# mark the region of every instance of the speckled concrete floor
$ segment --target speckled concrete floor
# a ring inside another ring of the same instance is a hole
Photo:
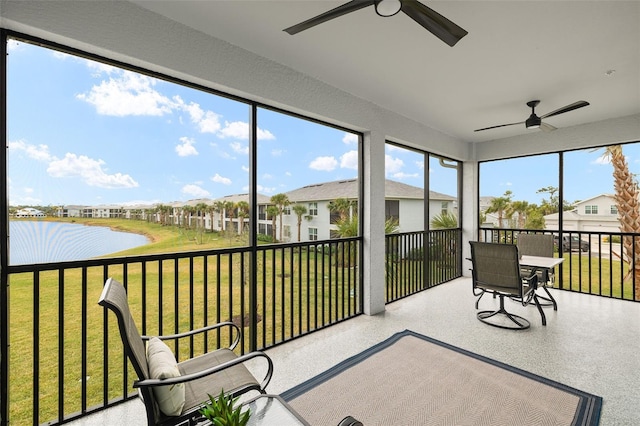
[[[546,307],[547,327],[542,327],[538,311],[533,307],[524,307],[507,300],[507,310],[530,319],[532,327],[523,331],[511,331],[488,326],[476,319],[470,278],[462,278],[388,305],[384,313],[374,316],[361,316],[268,350],[275,364],[274,378],[268,388],[269,393],[280,393],[404,329],[408,329],[603,397],[601,426],[640,425],[640,304],[555,290],[551,290],[559,305],[558,312]],[[135,400],[73,422],[74,426],[101,424],[145,425],[146,421],[142,402]],[[493,309],[499,302],[486,296],[481,302],[480,309]]]

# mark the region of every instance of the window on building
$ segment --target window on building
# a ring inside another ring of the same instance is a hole
[[[267,219],[266,214],[266,205],[259,205],[258,208],[258,219],[261,220],[265,220]]]
[[[312,241],[317,241],[318,239],[318,235],[317,228],[311,227],[309,229],[308,227],[309,235],[309,240]]]
[[[585,208],[585,214],[598,214],[598,206],[596,205],[586,205]]]
[[[441,213],[442,215],[446,215],[449,213],[448,208],[448,203],[447,201],[443,201],[441,204]]]
[[[291,214],[291,210],[290,206],[285,206],[283,209],[283,214],[285,215],[289,215]]]
[[[308,209],[309,215],[313,216],[317,216],[318,214],[318,204],[315,202],[313,202],[308,204]]]
[[[616,205],[611,205],[610,208],[610,214],[615,215],[619,214],[618,213],[618,209]]]
[[[385,219],[388,220],[394,220],[398,222],[399,222],[399,200],[385,200]]]

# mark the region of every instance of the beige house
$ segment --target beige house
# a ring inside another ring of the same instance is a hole
[[[563,212],[563,229],[569,231],[600,232],[608,233],[615,232],[620,232],[620,225],[618,217],[618,212],[613,194],[601,194],[599,195],[579,202],[573,210]],[[551,230],[555,230],[559,229],[559,214],[555,213],[544,217],[545,221],[545,229]]]

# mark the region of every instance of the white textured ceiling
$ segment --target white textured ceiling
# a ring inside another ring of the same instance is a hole
[[[539,116],[579,100],[591,102],[590,106],[544,120],[559,128],[640,113],[640,1],[421,1],[470,33],[454,47],[448,46],[402,13],[389,18],[379,17],[371,6],[348,14],[292,36],[281,30],[341,5],[346,1],[315,1],[311,0],[159,1],[138,0],[134,3],[171,19],[309,75],[340,89],[462,140],[476,142],[503,138],[538,130],[527,130],[521,125],[479,132],[472,130],[494,125],[524,121],[530,112],[525,102],[536,99],[542,100],[536,111]]]

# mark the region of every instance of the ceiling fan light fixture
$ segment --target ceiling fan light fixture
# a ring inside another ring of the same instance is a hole
[[[384,17],[388,17],[392,16],[396,14],[401,10],[402,4],[400,0],[377,0],[375,3],[375,10],[378,15]]]
[[[526,120],[525,124],[527,129],[534,129],[539,128],[541,124],[541,120],[537,115],[533,114],[531,114],[529,118]]]

